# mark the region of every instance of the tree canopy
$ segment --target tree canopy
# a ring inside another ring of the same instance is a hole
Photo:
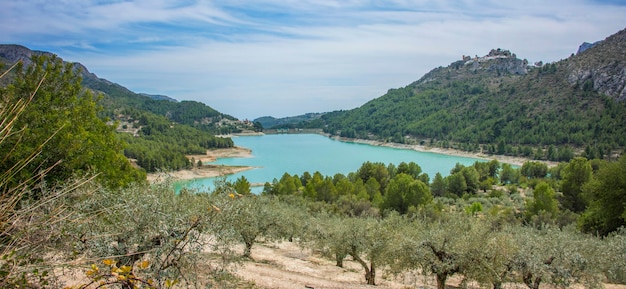
[[[89,91],[82,88],[81,79],[74,65],[65,63],[59,57],[45,56],[33,56],[32,64],[25,68],[18,66],[10,84],[0,90],[3,108],[19,100],[31,102],[13,125],[20,130],[4,143],[0,149],[0,154],[7,156],[0,164],[0,169],[5,170],[27,157],[36,148],[42,146],[41,152],[31,164],[31,167],[14,176],[13,183],[19,183],[29,178],[42,169],[53,168],[43,177],[47,181],[53,183],[89,173],[96,174],[100,182],[111,187],[118,187],[145,179],[145,174],[131,166],[130,162],[122,153],[124,146],[115,133],[114,127],[106,124],[104,120],[98,117],[100,107],[97,103],[98,98]]]

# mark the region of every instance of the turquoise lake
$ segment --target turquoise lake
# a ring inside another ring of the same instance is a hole
[[[252,149],[252,158],[227,158],[219,159],[211,164],[217,164],[243,166],[253,166],[258,168],[228,176],[228,180],[233,181],[244,175],[252,183],[259,183],[272,182],[273,178],[280,179],[284,173],[302,175],[306,170],[312,174],[317,171],[323,174],[332,176],[338,173],[346,174],[357,171],[362,164],[366,161],[398,164],[402,162],[416,162],[432,179],[438,171],[445,177],[456,164],[470,165],[481,159],[445,155],[441,154],[402,149],[339,141],[318,134],[274,134],[270,135],[233,137],[236,146]],[[177,191],[184,187],[201,191],[210,190],[213,186],[214,178],[190,180],[176,184]],[[253,188],[254,193],[258,193],[262,191],[262,186]]]

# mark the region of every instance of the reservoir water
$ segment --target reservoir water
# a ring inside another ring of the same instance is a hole
[[[211,164],[217,164],[243,166],[254,166],[254,169],[228,176],[228,180],[233,181],[242,176],[246,177],[250,183],[263,183],[278,179],[285,173],[301,175],[306,171],[312,174],[317,171],[325,175],[333,176],[338,173],[346,174],[357,171],[362,164],[366,161],[398,164],[402,162],[416,162],[432,179],[438,171],[445,177],[456,164],[470,165],[481,159],[445,155],[441,154],[347,142],[337,141],[321,135],[313,134],[274,134],[258,136],[244,136],[232,138],[236,146],[252,149],[252,158],[227,158],[219,159]],[[213,185],[214,178],[180,182],[176,184],[177,191],[183,187],[205,191],[210,190]],[[253,192],[258,193],[262,191],[262,186],[253,188]]]

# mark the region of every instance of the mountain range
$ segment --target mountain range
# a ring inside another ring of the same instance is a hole
[[[180,114],[180,110],[185,109],[195,111],[194,115],[185,117],[186,121],[181,123],[193,125],[205,124],[204,130],[214,130],[218,133],[215,126],[208,125],[208,123],[219,123],[223,118],[235,122],[236,118],[229,115],[223,114],[202,103],[193,101],[180,101],[168,96],[134,92],[121,85],[99,77],[95,74],[90,72],[86,66],[76,62],[71,63],[81,73],[83,86],[103,95],[104,110],[110,118],[115,119],[118,112],[122,109],[130,107],[137,109],[146,111],[165,116],[170,116],[173,114]],[[49,52],[33,50],[20,45],[10,44],[0,44],[0,62],[6,66],[21,60],[27,67],[31,62],[31,57],[40,55],[55,56],[53,53]],[[212,119],[215,121],[207,122],[208,119]],[[236,126],[230,129],[237,130]],[[172,119],[180,123],[180,120]],[[169,103],[160,102],[163,100]],[[166,106],[166,109],[159,106]],[[3,80],[6,82],[10,80]]]
[[[506,49],[494,49],[481,57],[464,56],[445,67],[435,68],[416,81],[404,87],[390,90],[385,94],[351,110],[317,113],[281,119],[265,117],[254,120],[266,127],[322,128],[328,134],[352,138],[371,139],[402,143],[415,143],[500,154],[518,155],[551,160],[567,160],[577,153],[589,157],[609,157],[621,152],[626,144],[626,46],[626,29],[597,42],[580,45],[578,53],[556,62],[531,64]],[[131,121],[156,119],[160,122],[175,122],[210,134],[225,134],[255,128],[249,123],[239,122],[236,118],[219,112],[202,103],[193,101],[179,101],[167,96],[133,92],[120,85],[98,77],[80,63],[72,63],[82,74],[84,87],[103,94],[103,116],[114,120]],[[33,55],[54,55],[49,52],[35,51],[19,45],[0,45],[0,63],[7,65],[21,60],[28,66]],[[146,113],[155,117],[145,117]],[[2,79],[3,84],[10,80]]]
[[[351,138],[371,139],[401,143],[415,143],[500,154],[517,155],[553,160],[567,160],[575,154],[581,154],[588,157],[610,157],[615,153],[620,153],[626,144],[626,64],[626,29],[603,40],[587,46],[578,53],[556,62],[531,64],[506,49],[494,49],[482,57],[465,56],[445,67],[435,68],[416,81],[402,88],[390,89],[387,93],[352,110],[324,113],[312,123],[293,124],[286,123],[282,126],[315,126],[330,134]]]

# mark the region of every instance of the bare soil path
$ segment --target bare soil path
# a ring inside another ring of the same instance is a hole
[[[334,262],[306,249],[300,248],[297,244],[289,242],[280,242],[282,243],[255,244],[252,250],[252,256],[254,260],[245,262],[236,269],[235,274],[246,281],[254,283],[255,288],[268,289],[296,289],[300,288],[331,289],[349,288],[360,289],[401,289],[424,288],[436,288],[435,278],[426,278],[418,273],[395,276],[386,273],[382,270],[377,270],[377,286],[366,285],[363,270],[359,264],[347,258],[344,262],[344,268],[336,267]],[[447,288],[460,288],[461,276],[452,276],[447,283]],[[522,284],[507,283],[502,287],[506,289],[523,289],[527,287]],[[626,289],[626,285],[605,284],[605,289]],[[474,284],[469,284],[468,288],[487,288]],[[542,286],[542,288],[549,289],[554,288],[549,286]],[[571,288],[582,289],[582,286],[576,286]]]
[[[257,287],[262,288],[290,289],[299,288],[331,289],[348,288],[395,288],[402,288],[406,286],[394,281],[384,280],[381,276],[377,276],[378,286],[366,285],[362,268],[357,263],[350,260],[344,261],[344,268],[337,267],[332,261],[322,258],[306,249],[302,249],[294,243],[284,242],[268,244],[255,244],[252,251],[253,261],[247,262],[238,268],[235,274],[248,281],[254,282]]]

